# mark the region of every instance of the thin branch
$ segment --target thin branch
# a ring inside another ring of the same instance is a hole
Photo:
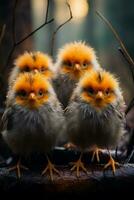
[[[118,34],[115,29],[109,21],[98,11],[96,11],[96,13],[105,23],[110,29],[119,43],[123,51],[125,56],[126,56],[128,61],[129,61],[130,64],[134,66],[134,62],[127,50],[123,42]]]
[[[48,18],[49,8],[50,0],[47,0],[47,7],[46,11],[45,22],[47,22]]]
[[[1,45],[3,38],[5,34],[6,25],[4,24],[1,31],[0,36],[0,45]]]
[[[126,116],[128,113],[134,105],[134,96],[133,98],[130,102],[125,112]]]
[[[50,20],[44,23],[33,31],[29,34],[16,43],[16,46],[20,44],[24,41],[35,33],[43,27],[48,24],[52,22],[53,21],[55,20],[53,19]]]
[[[11,59],[16,47],[19,45],[34,34],[43,27],[48,24],[52,22],[53,20],[54,22],[54,19],[50,19],[48,22],[48,16],[49,4],[50,0],[47,1],[47,5],[46,12],[45,22],[41,25],[26,36],[17,42],[15,40],[15,14],[14,14],[16,11],[16,5],[18,1],[19,0],[15,0],[15,4],[13,10],[13,15],[14,15],[12,24],[14,25],[12,33],[13,33],[13,37],[12,35],[13,41],[13,45],[9,53],[5,64],[2,70],[1,71],[2,74],[8,66],[10,62]]]
[[[69,20],[70,22],[73,17],[71,8],[69,3],[66,1],[67,7],[68,5],[69,13],[69,18],[63,23],[59,25],[53,33],[51,43],[51,54],[53,57],[54,44],[56,35],[60,28],[61,29],[67,22],[68,24]]]
[[[134,69],[132,65],[130,63],[128,59],[125,55],[123,50],[120,48],[118,48],[119,51],[122,55],[125,60],[126,60],[130,67],[130,69],[132,76],[133,82],[134,80]]]

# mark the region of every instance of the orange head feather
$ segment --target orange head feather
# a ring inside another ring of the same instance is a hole
[[[29,69],[33,67],[33,63],[32,54],[27,52],[23,53],[25,54],[19,56],[15,61],[15,66],[16,66],[22,71],[28,71],[28,67]]]
[[[89,103],[94,106],[94,107],[99,109],[107,106],[115,101],[117,96],[117,91],[119,88],[119,84],[117,79],[110,73],[103,70],[99,71],[92,70],[90,73],[88,73],[80,80],[79,85],[82,88],[81,93],[81,98],[88,103]]]
[[[31,71],[35,72],[39,71],[40,73],[44,74],[46,78],[51,78],[53,74],[51,69],[52,65],[52,61],[51,59],[48,55],[38,51],[36,52],[31,52],[29,53],[27,52],[17,58],[15,62],[15,65],[20,68],[20,71],[25,72],[31,72]]]
[[[13,89],[15,93],[15,98],[16,104],[23,106],[25,106],[31,108],[37,108],[44,104],[44,103],[48,101],[49,95],[49,90],[50,86],[49,82],[45,79],[43,75],[39,73],[33,74],[35,73],[22,73],[24,74],[20,74],[15,83],[13,87]]]
[[[46,78],[48,78],[52,77],[53,73],[52,75],[51,65],[52,67],[52,59],[46,54],[40,52],[37,52],[33,53],[34,64],[33,69],[33,70],[36,69],[40,72],[45,75]]]
[[[67,44],[59,51],[58,57],[58,60],[60,64],[60,69],[62,73],[68,74],[73,76],[73,78],[79,79],[83,74],[84,73],[91,70],[93,68],[99,68],[97,67],[99,66],[94,64],[98,62],[97,61],[96,56],[94,51],[93,48],[90,47],[85,44],[86,43],[80,42],[75,42]]]

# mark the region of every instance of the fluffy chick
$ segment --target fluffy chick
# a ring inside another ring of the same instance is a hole
[[[65,123],[64,121],[63,112],[59,102],[51,85],[45,78],[42,74],[38,73],[34,74],[35,73],[23,73],[17,78],[9,97],[10,105],[6,109],[3,115],[3,129],[2,134],[5,141],[9,146],[13,152],[21,156],[25,156],[29,155],[34,152],[39,152],[47,154],[55,145],[61,133],[63,133],[65,129],[64,128]],[[52,171],[58,172],[51,163],[48,158],[48,165],[43,174],[48,170],[50,170],[51,179],[53,179]],[[18,169],[18,175],[20,178],[20,168],[21,166],[19,161],[16,167],[12,169]]]
[[[95,145],[100,148],[115,148],[121,138],[125,132],[124,127],[125,119],[123,111],[124,102],[121,90],[119,86],[118,80],[110,73],[103,70],[99,71],[94,71],[87,74],[82,78],[78,84],[77,88],[75,89],[69,105],[68,106],[65,113],[67,118],[67,130],[69,141],[70,141],[79,147],[82,152],[86,149],[91,148]],[[86,171],[84,167],[81,162],[81,157],[75,164],[71,170],[77,168],[77,176],[79,176],[79,168],[82,167],[84,171]],[[106,168],[111,165],[114,173],[115,171],[115,167],[116,163],[110,154],[110,159],[108,163],[105,167]]]
[[[99,69],[100,67],[98,63],[94,49],[87,45],[83,42],[75,42],[67,44],[60,49],[57,57],[56,66],[55,65],[57,75],[54,81],[54,86],[58,97],[64,108],[68,105],[68,102],[76,85],[76,84],[83,75],[86,72],[90,72],[91,69]]]
[[[53,67],[52,59],[48,55],[38,51],[36,52],[26,52],[18,57],[15,61],[14,63],[14,67],[10,74],[9,79],[9,87],[14,82],[19,74],[19,73],[24,72],[37,72],[37,71],[43,74],[47,79],[51,79],[53,75],[53,70],[52,65]]]

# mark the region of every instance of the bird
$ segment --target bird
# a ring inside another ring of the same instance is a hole
[[[123,109],[125,103],[123,98],[122,91],[119,85],[119,82],[115,75],[103,69],[100,70],[93,70],[89,73],[85,74],[80,80],[75,88],[69,103],[65,111],[65,113],[67,124],[67,132],[68,140],[74,144],[79,148],[81,153],[80,158],[76,161],[71,169],[73,171],[76,167],[77,171],[77,176],[81,175],[80,174],[80,167],[83,171],[87,172],[85,167],[81,160],[84,151],[91,148],[95,146],[102,149],[108,149],[109,155],[109,159],[108,163],[104,166],[104,170],[109,167],[113,167],[112,168],[113,173],[115,173],[117,162],[113,159],[109,149],[112,149],[116,147],[126,131],[125,128],[125,115]]]
[[[59,51],[57,55],[57,59],[55,65],[55,76],[53,82],[54,87],[59,100],[62,103],[64,110],[68,104],[69,100],[76,85],[79,80],[83,75],[84,73],[88,72],[92,69],[99,69],[100,67],[100,63],[99,65],[95,51],[95,50],[83,42],[79,41],[75,41],[75,42],[68,43],[63,46]]]
[[[48,154],[54,147],[65,130],[65,122],[62,108],[57,98],[53,88],[50,82],[40,73],[29,73],[25,72],[20,74],[13,85],[12,91],[8,97],[10,102],[10,106],[7,106],[4,113],[2,117],[2,135],[4,140],[11,150],[16,154],[20,156],[20,158],[17,164],[9,170],[17,170],[17,175],[20,179],[21,175],[21,171],[20,173],[21,168],[28,169],[21,165],[21,156],[28,156],[35,152],[47,154],[46,155],[48,161],[48,165],[42,173],[43,176],[49,169],[50,173],[50,177],[53,181],[53,171],[59,174],[59,172],[54,166],[49,159]]]
[[[13,85],[12,84],[16,79],[19,73],[24,72],[37,72],[37,71],[43,74],[44,74],[45,77],[48,78],[48,79],[52,77],[53,73],[53,65],[52,58],[48,55],[39,51],[34,51],[36,52],[26,52],[20,55],[16,58],[14,62],[14,66],[9,76],[9,85]]]

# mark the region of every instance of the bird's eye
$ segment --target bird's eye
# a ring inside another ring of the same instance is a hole
[[[26,97],[27,96],[27,92],[24,90],[20,90],[18,93],[18,95],[22,97]]]
[[[110,94],[110,90],[108,89],[106,89],[105,94],[108,95]]]
[[[72,67],[72,63],[71,62],[67,62],[67,66]]]
[[[41,98],[44,94],[44,92],[41,88],[38,93],[38,94]]]
[[[45,71],[45,67],[43,65],[40,69],[41,72],[44,72]]]
[[[87,67],[88,65],[89,64],[85,62],[84,64],[83,62],[83,67]]]
[[[85,61],[83,64],[83,68],[87,68],[90,64],[91,65],[90,61]]]
[[[25,66],[24,70],[25,72],[29,72],[30,70],[29,66]]]
[[[87,90],[90,95],[93,95],[95,92],[93,88],[91,87],[89,88],[87,89],[89,90]]]
[[[66,60],[68,61],[64,61],[63,64],[64,65],[68,67],[72,67],[73,65],[70,61]]]

